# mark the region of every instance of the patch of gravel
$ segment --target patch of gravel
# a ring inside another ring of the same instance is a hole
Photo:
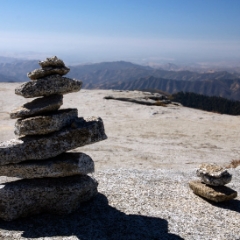
[[[64,216],[54,216],[47,214],[43,214],[21,219],[11,222],[0,221],[0,239],[63,239],[144,239],[240,239],[239,223],[240,221],[240,200],[239,196],[235,199],[225,203],[211,203],[193,194],[188,185],[188,181],[196,178],[195,169],[181,171],[171,170],[130,170],[121,169],[117,170],[106,170],[97,172],[94,176],[99,181],[99,190],[100,194],[93,200],[85,204],[75,213]],[[230,171],[233,175],[232,182],[226,186],[229,186],[240,193],[240,168]]]

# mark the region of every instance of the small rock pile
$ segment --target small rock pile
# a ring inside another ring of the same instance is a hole
[[[18,118],[15,125],[15,133],[18,138],[0,143],[0,175],[3,176],[21,178],[21,180],[3,183],[0,188],[0,218],[7,221],[32,214],[47,212],[62,214],[70,213],[79,207],[79,203],[90,199],[97,194],[97,182],[86,174],[94,172],[94,162],[89,156],[83,153],[71,152],[66,151],[89,144],[106,139],[103,123],[101,119],[92,117],[88,119],[78,118],[78,112],[76,108],[70,109],[59,109],[63,102],[63,94],[80,91],[83,82],[61,76],[68,73],[69,69],[65,66],[64,62],[56,57],[52,57],[38,63],[42,68],[28,73],[28,77],[32,80],[15,89],[15,93],[26,98],[32,98],[39,97],[27,103],[10,113],[10,117],[14,119]]]
[[[237,192],[232,189],[228,187],[224,186],[225,185],[231,182],[232,176],[226,169],[215,164],[202,164],[198,170],[197,171],[197,176],[201,178],[201,180],[191,181],[189,183],[190,188],[192,189],[194,193],[209,200],[216,202],[221,202],[230,200],[237,197]]]

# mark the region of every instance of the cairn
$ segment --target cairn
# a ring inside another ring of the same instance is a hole
[[[0,218],[9,221],[17,218],[39,213],[46,212],[61,214],[67,214],[72,212],[78,208],[80,203],[89,200],[97,194],[97,187],[98,183],[87,174],[94,171],[94,163],[90,156],[83,153],[71,152],[65,152],[72,149],[103,140],[107,138],[104,131],[104,126],[101,118],[78,118],[78,112],[76,108],[70,109],[59,109],[63,102],[63,94],[80,91],[83,82],[61,76],[68,73],[70,69],[65,66],[64,62],[56,57],[53,57],[39,62],[41,68],[28,73],[28,77],[32,80],[15,89],[15,93],[26,98],[36,98],[10,113],[12,119],[18,118],[15,125],[15,133],[18,138],[0,143],[0,175],[9,177],[22,178],[15,181],[8,182],[1,184],[0,193]]]
[[[237,197],[237,192],[232,189],[228,187],[224,186],[225,185],[231,182],[232,178],[232,175],[224,168],[215,164],[202,164],[196,172],[198,177],[200,177],[200,180],[192,181],[189,182],[189,185],[195,194],[212,201],[217,202],[221,202],[230,200]]]

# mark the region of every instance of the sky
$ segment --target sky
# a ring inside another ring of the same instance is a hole
[[[233,63],[240,64],[240,0],[31,0],[0,0],[0,56],[7,56],[40,59],[55,55],[70,63],[78,63],[125,60],[140,63],[151,62],[162,63],[166,62],[179,63],[192,63],[197,62],[208,63]]]

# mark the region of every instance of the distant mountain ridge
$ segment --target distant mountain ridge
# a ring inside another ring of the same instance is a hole
[[[99,84],[98,87],[100,89],[107,89],[130,90],[135,90],[154,89],[158,89],[165,92],[172,94],[172,93],[176,93],[181,91],[186,92],[192,92],[204,95],[211,96],[218,96],[234,100],[240,101],[240,79],[216,79],[212,80],[192,81],[183,81],[185,80],[180,81],[171,79],[158,78],[152,77],[140,78],[132,81],[122,82],[109,83]]]
[[[69,66],[71,70],[66,76],[67,77],[78,79],[83,81],[83,88],[92,89],[100,88],[105,89],[158,89],[166,92],[173,93],[179,91],[188,91],[213,96],[213,95],[233,99],[240,100],[239,83],[240,79],[240,75],[231,73],[224,71],[203,73],[187,71],[171,71],[149,67],[123,61],[118,61],[114,62],[106,62],[73,66]],[[13,81],[18,82],[29,81],[26,73],[40,67],[37,60],[21,60],[3,59],[0,63],[0,82],[11,82]],[[168,64],[169,69],[176,68],[175,64]]]

